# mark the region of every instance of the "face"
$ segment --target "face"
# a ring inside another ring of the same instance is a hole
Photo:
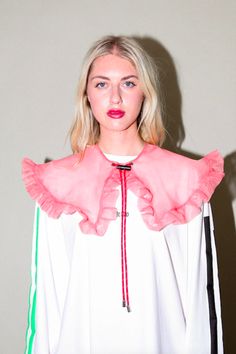
[[[137,118],[139,115],[142,105],[144,97],[137,71],[133,64],[128,60],[112,54],[109,54],[98,58],[94,61],[88,78],[87,89],[87,95],[94,116],[100,125],[100,130],[101,134],[111,131],[117,131],[121,132],[130,129],[137,130]]]

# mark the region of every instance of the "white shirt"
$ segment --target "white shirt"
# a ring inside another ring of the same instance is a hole
[[[179,225],[169,225],[159,232],[148,229],[144,223],[137,206],[137,197],[128,189],[127,200],[127,259],[129,292],[131,312],[122,307],[121,256],[120,246],[121,216],[111,222],[105,236],[85,235],[80,230],[78,224],[82,217],[77,213],[70,215],[63,214],[59,219],[49,218],[43,211],[38,209],[35,225],[32,265],[32,283],[29,314],[31,314],[27,333],[27,354],[150,354],[211,354],[211,337],[209,315],[209,301],[207,291],[207,269],[205,231],[203,225],[203,216],[209,216],[212,224],[211,212],[208,203],[204,205],[200,214],[187,224]],[[212,226],[210,237],[212,249],[213,263],[214,297],[217,318],[218,353],[223,353],[219,290],[215,247]],[[124,163],[131,160],[130,156],[118,156],[106,155],[109,159]],[[122,210],[120,194],[116,205],[118,212]]]

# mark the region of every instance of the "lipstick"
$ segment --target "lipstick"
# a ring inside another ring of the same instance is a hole
[[[122,118],[125,114],[125,111],[113,109],[112,109],[108,111],[107,114],[110,118],[114,119],[118,119]]]

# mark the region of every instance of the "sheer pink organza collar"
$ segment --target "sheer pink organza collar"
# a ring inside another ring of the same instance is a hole
[[[138,208],[147,227],[153,230],[160,230],[170,224],[182,224],[188,222],[199,213],[203,202],[209,201],[214,190],[223,177],[223,160],[216,150],[199,160],[193,160],[146,143],[142,150],[135,159],[125,164],[130,166],[125,173],[126,188],[132,191],[137,197]],[[57,218],[63,213],[70,214],[78,212],[84,217],[79,226],[83,232],[104,235],[111,221],[116,218],[116,202],[119,192],[117,187],[122,184],[121,173],[117,165],[122,165],[114,161],[110,161],[103,153],[98,146],[94,145],[86,148],[83,159],[79,162],[79,156],[75,154],[65,158],[44,164],[36,164],[27,158],[23,159],[23,177],[27,190],[31,196],[50,217]]]

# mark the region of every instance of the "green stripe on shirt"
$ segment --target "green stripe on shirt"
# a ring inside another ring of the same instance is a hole
[[[38,243],[39,225],[40,213],[40,209],[38,206],[36,211],[35,232],[35,244],[34,265],[34,275],[33,272],[33,267],[32,267],[31,280],[31,284],[29,298],[28,304],[29,302],[28,319],[28,325],[26,335],[26,345],[25,354],[32,354],[33,345],[36,331],[36,310],[37,288],[37,277],[38,255]],[[32,265],[33,265],[33,259],[32,261]]]

